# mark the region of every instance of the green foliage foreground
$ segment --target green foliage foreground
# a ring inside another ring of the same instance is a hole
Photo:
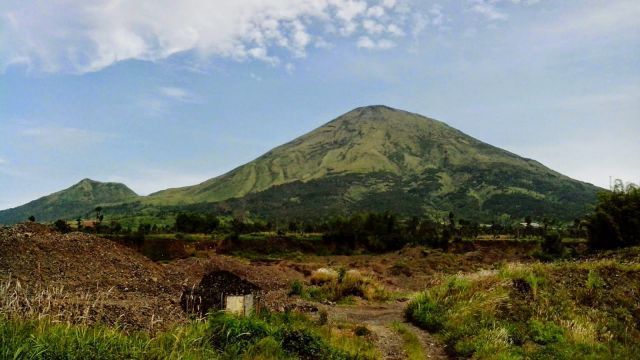
[[[299,359],[372,359],[375,355],[371,345],[356,337],[340,335],[329,327],[316,325],[301,315],[289,314],[265,314],[242,318],[222,313],[210,315],[207,321],[189,323],[152,336],[146,333],[127,334],[118,329],[105,326],[82,326],[56,323],[48,319],[32,320],[20,320],[0,318],[0,359]]]
[[[613,261],[522,265],[508,265],[497,271],[486,271],[464,276],[460,275],[451,277],[441,284],[421,294],[411,302],[406,311],[407,318],[422,328],[436,333],[443,339],[454,356],[482,359],[627,359],[636,358],[640,352],[640,305],[636,302],[640,291],[640,268],[638,264],[622,265]]]

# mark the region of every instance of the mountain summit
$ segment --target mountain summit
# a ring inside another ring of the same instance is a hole
[[[93,211],[96,206],[133,200],[137,198],[137,194],[123,184],[115,183],[105,183],[83,178],[83,180],[67,189],[55,193],[41,198],[16,208],[0,211],[0,224],[16,223],[26,221],[29,216],[34,215],[38,221],[53,221],[59,219],[73,219],[79,216],[85,216]]]
[[[0,212],[0,222],[21,220],[32,213],[41,219],[76,216],[99,204],[112,203],[110,214],[142,212],[148,215],[180,211],[184,209],[238,211],[271,218],[309,218],[364,211],[390,212],[411,216],[444,216],[451,211],[466,219],[487,220],[503,217],[546,216],[569,220],[584,214],[600,189],[592,185],[571,179],[536,162],[482,142],[439,121],[416,114],[383,106],[369,106],[355,109],[290,142],[275,148],[258,158],[227,173],[194,186],[166,190],[140,198],[123,185],[97,183],[86,180],[71,188],[16,209]]]
[[[356,211],[392,211],[404,214],[418,214],[454,211],[472,217],[493,217],[503,214],[520,217],[525,215],[578,216],[585,210],[586,204],[593,202],[598,188],[569,178],[547,168],[537,162],[484,143],[434,119],[384,106],[369,106],[355,109],[296,139],[272,150],[255,160],[228,173],[195,186],[167,190],[151,195],[146,201],[158,204],[180,203],[185,204],[218,202],[228,200],[228,204],[261,214],[296,215],[313,216]],[[241,202],[233,199],[244,198]]]

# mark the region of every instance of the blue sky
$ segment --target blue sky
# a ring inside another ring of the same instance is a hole
[[[437,118],[479,139],[540,162],[574,178],[607,187],[610,176],[640,182],[640,4],[637,0],[468,0],[434,1],[402,0],[282,0],[88,1],[80,0],[48,1],[4,0],[0,5],[0,209],[16,206],[71,185],[86,177],[98,180],[124,182],[141,195],[174,186],[192,185],[223,173],[360,105],[383,104]]]

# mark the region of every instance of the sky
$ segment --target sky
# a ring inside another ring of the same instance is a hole
[[[171,187],[192,185],[224,173],[359,106],[382,104],[435,118],[481,140],[539,162],[573,178],[608,188],[610,177],[640,182],[640,4],[638,0],[219,0],[1,0],[0,5],[0,209],[12,207],[68,187],[84,178],[124,183],[141,195]]]

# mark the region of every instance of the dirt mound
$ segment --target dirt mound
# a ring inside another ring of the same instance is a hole
[[[59,308],[68,308],[69,303],[87,302],[86,298],[100,298],[100,314],[96,311],[97,304],[86,304],[96,309],[83,309],[90,313],[94,313],[91,320],[99,320],[139,328],[157,327],[157,324],[174,323],[184,316],[179,306],[181,290],[179,278],[163,270],[162,266],[153,262],[132,249],[107,239],[84,233],[61,234],[43,225],[27,223],[0,229],[0,281],[6,284],[10,281],[24,289],[32,289],[23,293],[35,296],[44,292],[64,294],[60,304],[49,310],[54,313]]]
[[[222,270],[216,270],[205,275],[197,286],[190,289],[186,289],[181,298],[181,306],[185,312],[196,313],[201,316],[212,310],[221,310],[225,308],[225,296],[234,296],[253,295],[259,298],[262,292],[260,288],[254,284],[230,272]]]

